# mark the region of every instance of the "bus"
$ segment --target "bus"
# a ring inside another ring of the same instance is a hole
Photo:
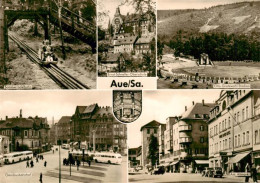
[[[23,156],[22,152],[11,152],[13,153],[5,154],[4,157],[4,163],[7,164],[18,162],[23,160]]]
[[[122,158],[121,154],[108,152],[102,152],[100,153],[95,153],[94,158],[95,162],[107,163],[112,164],[121,164],[122,162]]]
[[[28,160],[33,158],[33,152],[31,151],[25,151],[21,152],[23,155],[23,160]]]
[[[68,144],[62,144],[61,148],[64,149],[69,149],[70,147],[70,145]]]
[[[71,154],[73,158],[78,160],[81,161],[82,161],[83,155],[82,151],[73,151],[68,153]],[[84,157],[86,162],[87,158],[86,160],[87,156],[89,156],[94,157],[94,153],[90,152],[85,152],[84,155],[85,153]]]

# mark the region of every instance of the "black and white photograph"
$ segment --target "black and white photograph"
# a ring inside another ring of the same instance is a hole
[[[52,89],[96,89],[96,50],[97,43],[96,40],[96,0],[0,0],[0,23],[1,27],[0,32],[0,89],[14,89],[18,90],[31,89],[35,90]]]
[[[224,182],[232,183],[237,182],[257,182],[260,174],[260,148],[259,144],[260,140],[260,91],[258,90],[161,90],[155,91],[143,91],[143,112],[141,117],[135,122],[128,125],[128,134],[135,134],[128,137],[128,166],[129,182],[162,182],[184,182],[188,183],[197,182],[205,182],[209,183]]]
[[[156,41],[155,43],[156,35],[156,0],[99,0],[98,3],[98,76],[103,77],[129,76],[144,77],[156,77]]]
[[[74,183],[78,182],[91,183],[122,183],[127,182],[127,126],[121,122],[117,121],[112,112],[112,91],[4,91],[0,91],[0,98],[0,183],[46,182],[50,183],[63,182]]]
[[[256,0],[250,0],[246,1],[240,0],[177,0],[159,0],[157,4],[157,51],[157,73],[158,77],[157,86],[160,89],[181,89],[236,88],[258,89],[260,85],[259,77],[260,59],[260,21],[259,17],[260,11],[260,1]]]

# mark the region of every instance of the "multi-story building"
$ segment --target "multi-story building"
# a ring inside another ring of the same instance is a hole
[[[22,116],[22,111],[20,111],[20,115],[19,117],[11,118],[6,117],[6,118],[5,122],[1,123],[0,126],[0,134],[6,136],[10,137],[10,152],[14,151],[18,151],[27,149],[31,150],[35,152],[41,152],[46,151],[50,149],[49,140],[50,135],[49,131],[50,129],[47,120],[47,118],[41,118],[37,116],[33,118],[34,117],[24,118]]]
[[[0,155],[6,154],[10,152],[9,148],[10,144],[9,137],[7,136],[0,135]]]
[[[165,153],[164,140],[165,140],[164,133],[166,129],[166,124],[161,124],[159,127],[158,132],[159,148],[159,163],[162,164],[165,162],[161,160],[163,159]]]
[[[258,157],[257,152],[259,148],[258,143],[259,143],[258,134],[258,126],[257,120],[258,122],[257,111],[254,118],[254,106],[256,112],[258,108],[257,101],[259,97],[260,93],[259,91],[242,90],[236,90],[234,91],[222,91],[219,98],[216,102],[216,106],[211,110],[210,114],[210,118],[208,122],[209,134],[209,153],[210,167],[222,167],[223,171],[227,172],[244,172],[247,164],[251,164],[253,161],[252,154],[253,156],[252,150],[256,151],[255,157]]]
[[[253,160],[251,160],[255,163],[256,167],[259,167],[260,165],[260,96],[256,94],[259,94],[260,93],[258,93],[254,92],[254,115],[252,119],[253,125]]]
[[[71,138],[71,116],[62,116],[60,120],[58,121],[57,126],[57,136],[58,136],[57,138],[63,143],[69,143]]]
[[[72,117],[72,126],[73,130],[72,135],[72,141],[80,143],[85,142],[87,143],[88,149],[102,151],[107,150],[111,150],[125,154],[127,153],[127,148],[126,144],[127,136],[127,126],[121,123],[116,120],[112,113],[112,108],[107,106],[105,107],[101,107],[97,104],[93,104],[88,106],[77,106],[74,114]]]
[[[139,147],[133,148],[128,148],[128,159],[130,162],[130,167],[136,167],[140,165],[140,159],[138,158],[141,154],[141,150],[142,148],[140,145]]]
[[[141,127],[140,132],[141,130],[141,140],[142,152],[141,165],[143,166],[147,166],[145,165],[151,164],[149,158],[148,160],[149,147],[150,139],[151,135],[152,135],[158,139],[158,130],[161,123],[158,122],[154,120]],[[159,155],[159,148],[158,150],[158,157]],[[159,163],[158,161],[157,165]]]
[[[58,130],[57,123],[55,123],[53,122],[50,129],[50,143],[53,145],[57,145],[58,137]]]
[[[185,112],[179,117],[171,117],[167,118],[166,124],[166,128],[164,132],[164,156],[160,156],[160,162],[163,166],[167,167],[167,171],[176,172],[193,172],[200,169],[202,167],[208,165],[208,142],[207,121],[209,118],[209,113],[210,109],[214,107],[214,103],[205,103],[203,99],[202,103],[193,103],[189,110],[185,105]]]

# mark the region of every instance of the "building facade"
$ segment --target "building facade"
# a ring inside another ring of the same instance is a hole
[[[127,154],[127,147],[126,143],[127,137],[127,126],[121,123],[116,120],[112,113],[112,108],[107,106],[105,107],[101,107],[97,104],[93,104],[88,106],[77,106],[74,114],[72,117],[72,124],[73,128],[72,137],[71,141],[78,142],[78,143],[85,142],[89,150],[103,151],[110,150],[123,154]]]
[[[151,135],[152,135],[158,139],[158,130],[161,123],[158,122],[154,120],[141,127],[140,132],[141,130],[141,140],[142,152],[141,165],[145,167],[145,166],[150,165],[151,165],[150,161],[148,157],[149,151],[149,147],[150,139]],[[159,148],[158,150],[158,157],[159,155]]]
[[[140,158],[139,158],[141,154],[141,149],[142,149],[140,145],[139,147],[133,148],[128,148],[128,159],[130,162],[130,167],[136,167],[140,166]]]
[[[0,135],[0,155],[7,154],[10,152],[9,146],[10,142],[9,139],[11,139],[7,136]]]
[[[185,112],[179,117],[171,117],[167,118],[166,123],[166,128],[164,134],[164,156],[160,156],[160,164],[166,167],[167,171],[184,173],[187,172],[191,173],[192,172],[199,171],[203,167],[208,165],[208,142],[207,121],[209,118],[209,110],[215,106],[211,103],[205,103],[203,99],[202,103],[192,103],[192,105],[188,110],[185,105]]]
[[[20,115],[19,117],[11,118],[6,117],[6,118],[5,122],[1,123],[0,128],[0,134],[6,136],[10,137],[10,141],[9,146],[10,152],[17,151],[28,150],[26,149],[32,150],[32,151],[37,153],[47,151],[50,149],[49,139],[50,135],[50,129],[47,120],[47,118],[42,118],[37,116],[33,118],[34,117],[23,118],[22,115],[22,111],[20,111]]]
[[[256,111],[258,106],[257,101],[259,97],[260,91],[240,90],[236,90],[232,91],[222,91],[219,98],[216,102],[216,106],[211,110],[210,115],[210,120],[208,121],[209,133],[209,153],[210,167],[221,167],[225,173],[236,172],[244,172],[247,164],[251,165],[254,161],[253,156],[257,154],[259,148],[258,145],[258,123],[257,125],[258,116]],[[253,149],[255,152],[254,154]]]
[[[66,144],[70,142],[71,136],[71,116],[62,116],[60,120],[58,121],[57,126],[57,138],[62,141],[61,142]]]

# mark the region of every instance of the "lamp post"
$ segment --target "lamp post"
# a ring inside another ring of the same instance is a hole
[[[61,141],[59,138],[58,142],[59,148],[59,183],[61,183],[61,160],[60,151]]]

